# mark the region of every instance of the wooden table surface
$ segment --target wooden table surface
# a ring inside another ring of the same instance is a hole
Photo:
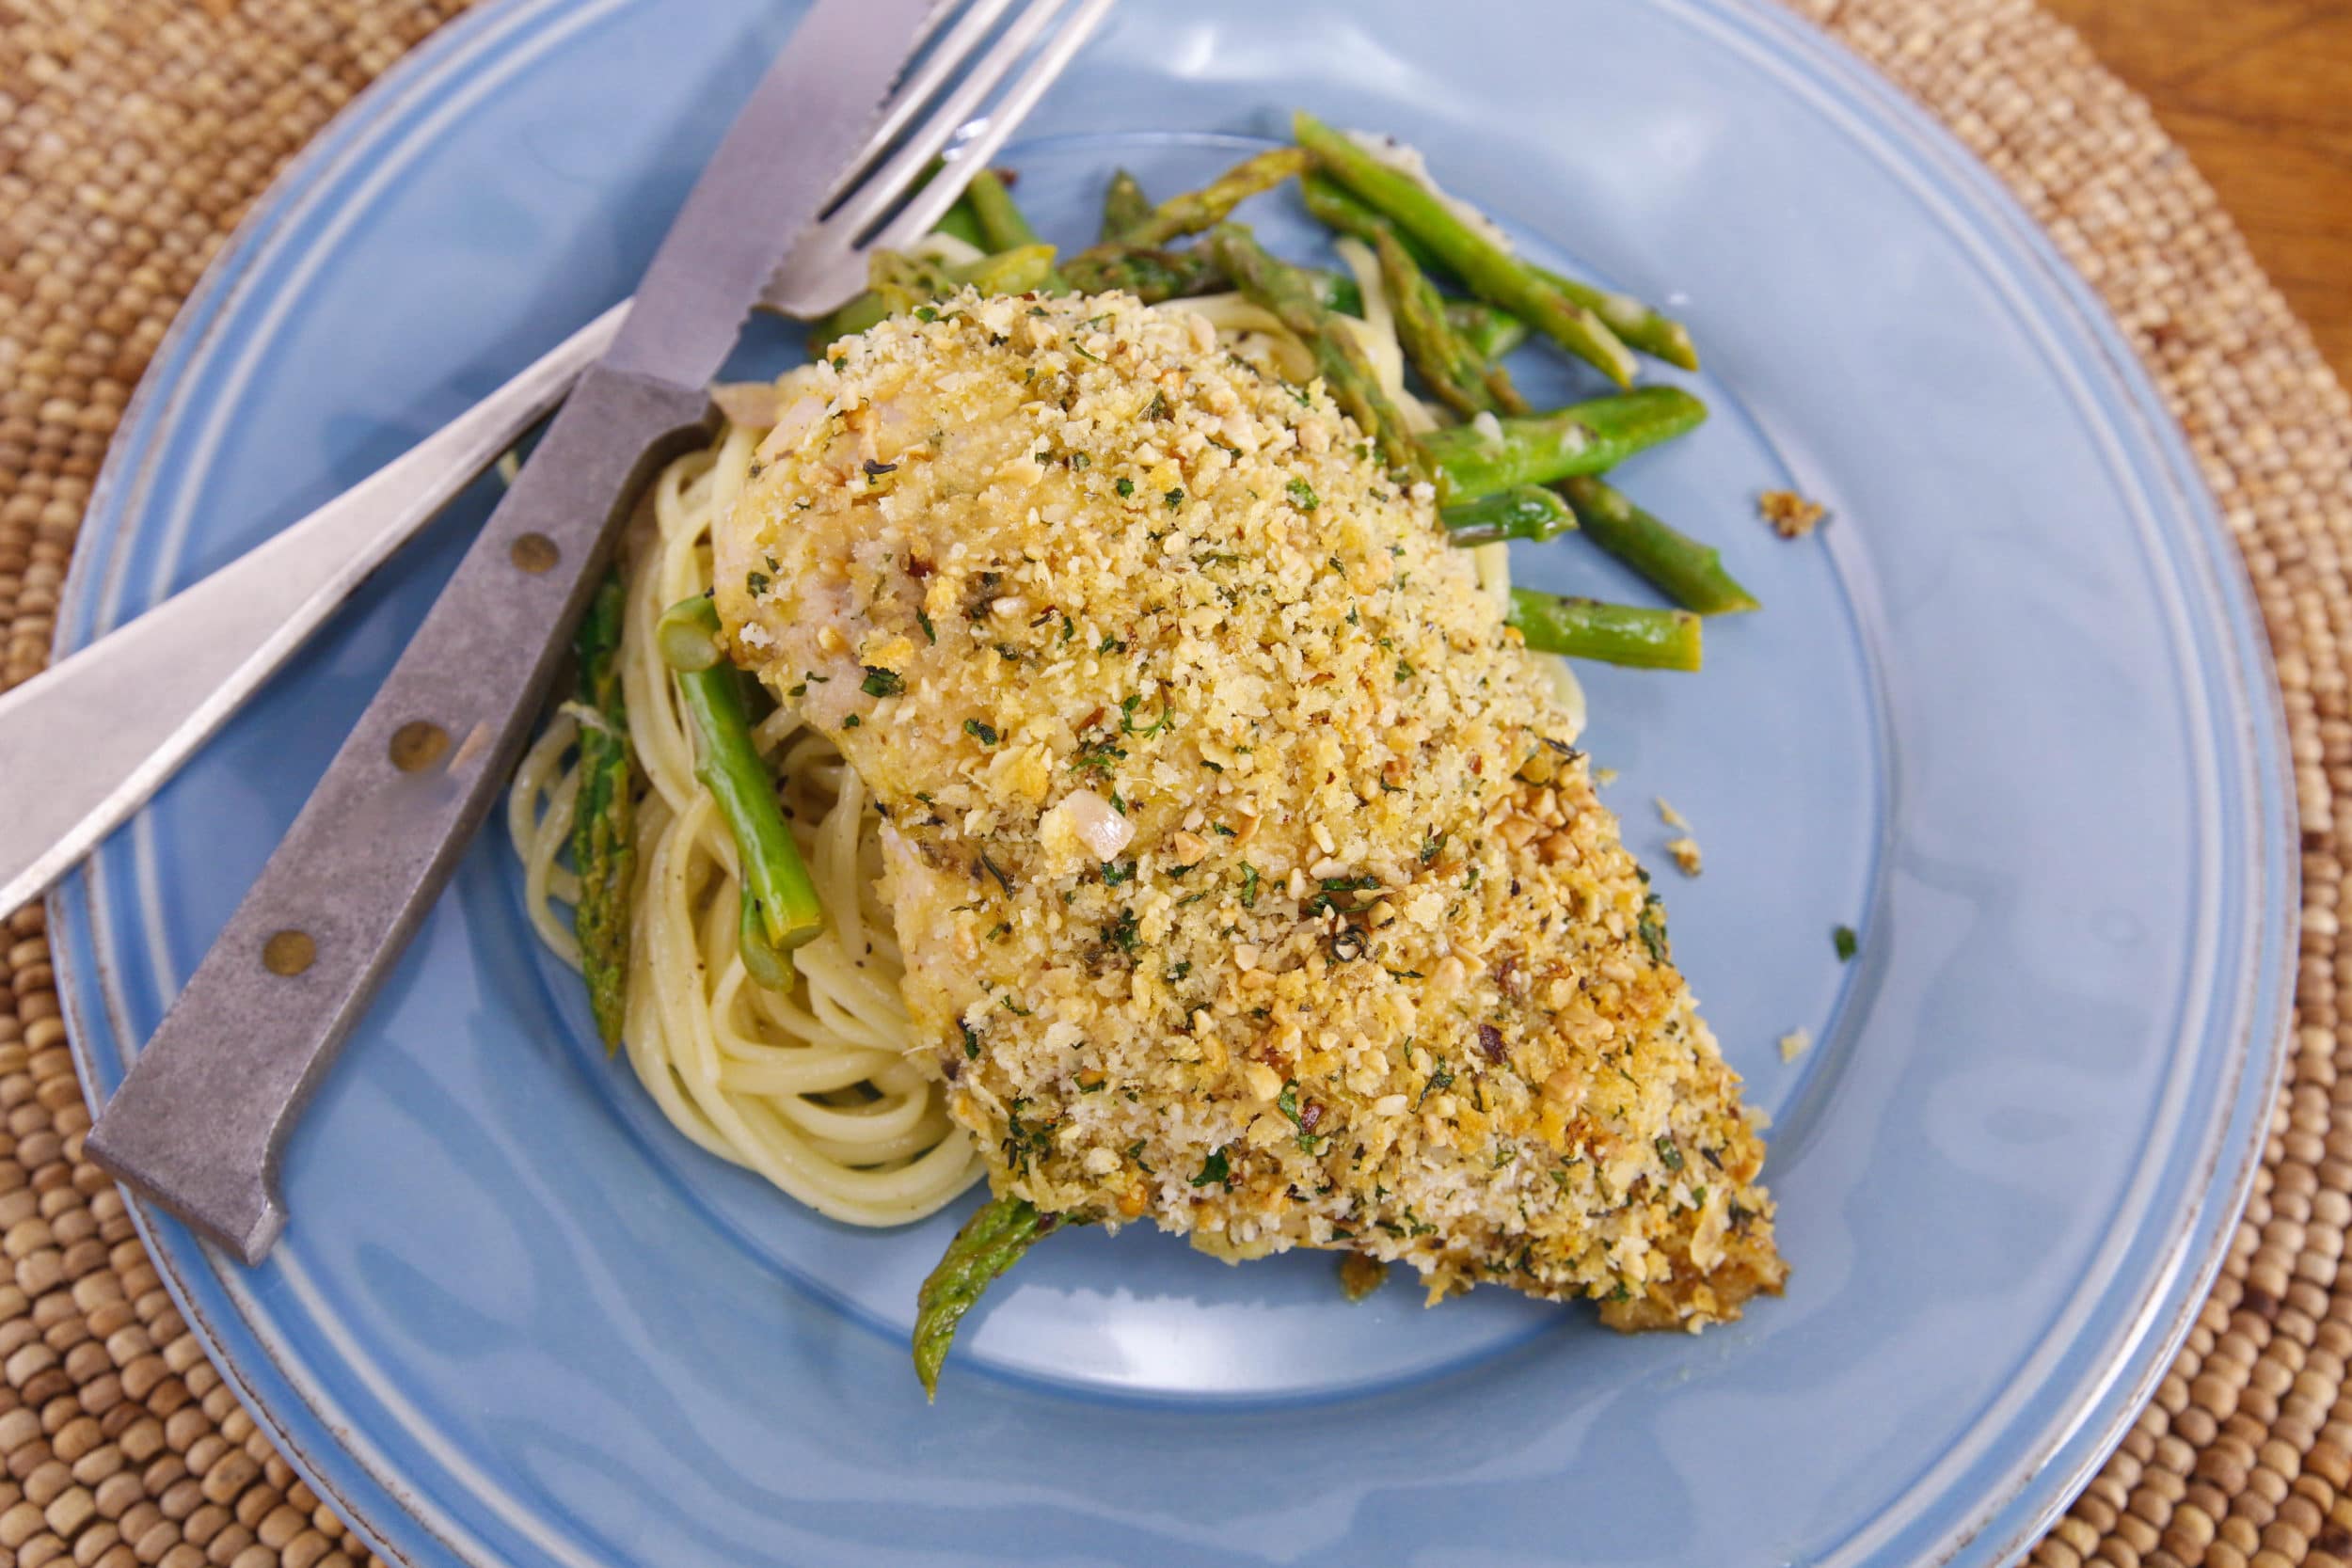
[[[2151,101],[2163,123],[2214,185],[2264,266],[2311,328],[2340,376],[2352,382],[2352,4],[2338,0],[2042,0],[2050,9],[2074,25],[2107,66]]]

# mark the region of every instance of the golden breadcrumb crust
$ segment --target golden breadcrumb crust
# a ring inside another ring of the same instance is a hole
[[[880,800],[914,1028],[988,1156],[993,1184],[1049,1211],[1115,1222],[1146,1217],[1231,1259],[1302,1245],[1345,1249],[1419,1268],[1434,1297],[1487,1279],[1546,1297],[1595,1296],[1617,1327],[1699,1326],[1781,1285],[1758,1134],[1667,950],[1662,911],[1599,800],[1544,677],[1436,525],[1432,498],[1392,484],[1319,387],[1301,390],[1222,347],[1200,321],[1124,297],[979,300],[970,295],[843,341],[763,448],[753,484],[716,539],[717,600],[739,659],[839,744]]]

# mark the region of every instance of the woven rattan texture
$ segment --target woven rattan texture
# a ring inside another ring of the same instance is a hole
[[[2261,1180],[2221,1280],[2172,1370],[2111,1462],[2033,1556],[2038,1564],[2352,1564],[2352,1294],[2337,1289],[2352,1192],[2352,1040],[2337,1004],[2352,948],[2339,934],[2344,871],[2337,802],[2352,786],[2352,707],[2344,683],[2352,599],[2339,551],[2352,526],[2352,407],[2199,178],[2137,102],[2026,0],[1794,0],[1925,103],[1999,173],[2108,302],[2185,426],[2245,555],[2279,658],[2304,822],[2305,906],[2295,1059]],[[459,6],[459,0],[0,0],[0,689],[40,668],[74,531],[110,435],[171,317],[227,232],[283,162],[359,88]],[[25,910],[0,935],[0,1565],[312,1568],[367,1560],[357,1543],[278,1457],[204,1357],[164,1292],[114,1190],[79,1154],[87,1117],[68,1058],[40,911]]]

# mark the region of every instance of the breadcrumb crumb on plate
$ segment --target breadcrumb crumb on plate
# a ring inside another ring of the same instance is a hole
[[[1809,535],[1827,515],[1826,508],[1793,491],[1786,490],[1767,490],[1758,496],[1758,512],[1781,539],[1793,540]]]

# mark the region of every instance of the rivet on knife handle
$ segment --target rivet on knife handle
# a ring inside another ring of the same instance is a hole
[[[285,1131],[437,894],[504,784],[563,651],[559,629],[577,618],[625,506],[659,463],[705,435],[702,394],[601,368],[592,371],[474,545],[256,882],[101,1116],[87,1143],[91,1158],[252,1262],[266,1253],[284,1223],[276,1171]]]

